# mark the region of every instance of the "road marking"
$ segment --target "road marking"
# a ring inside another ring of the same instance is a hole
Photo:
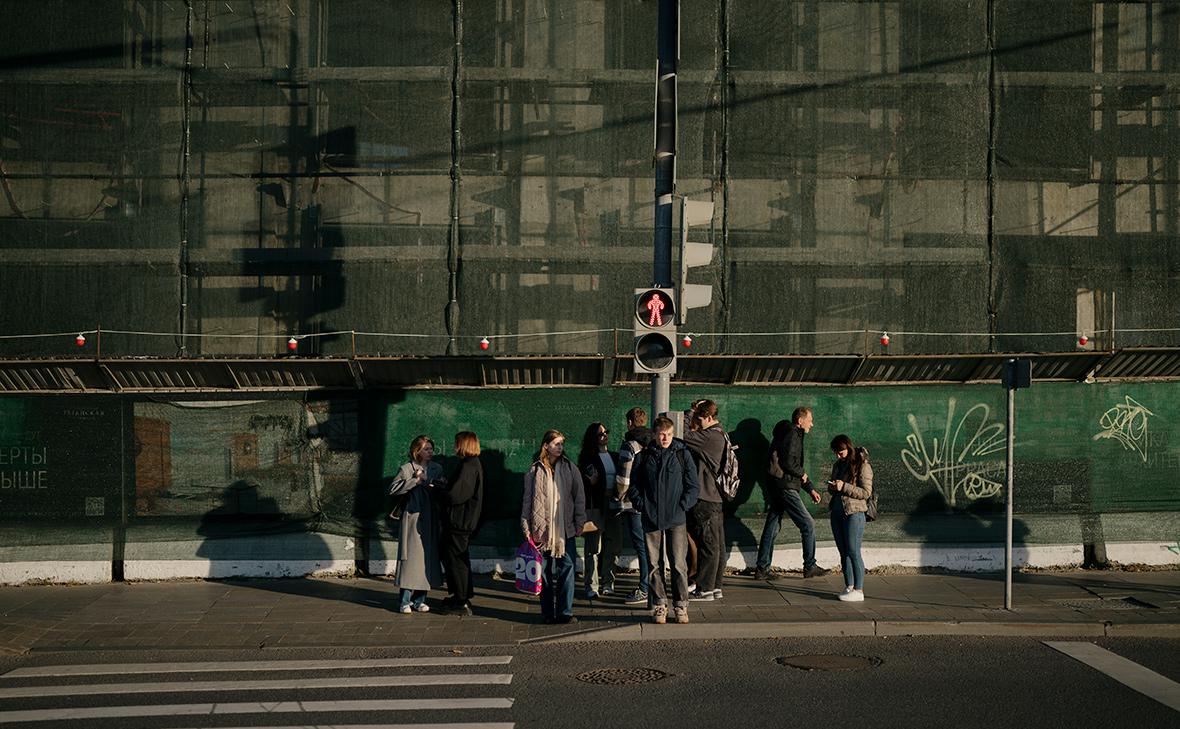
[[[1095,644],[1086,642],[1046,641],[1046,645],[1075,659],[1141,693],[1175,710],[1180,712],[1180,685],[1164,676],[1136,663],[1111,652]]]
[[[61,707],[36,710],[0,711],[0,724],[22,722],[59,721],[117,718],[136,718],[160,716],[334,712],[377,711],[416,711],[482,709],[511,709],[513,698],[452,698],[448,699],[414,699],[339,701],[301,701],[187,704],[70,708]]]
[[[512,674],[432,674],[425,675],[376,676],[340,678],[290,679],[243,681],[210,681],[188,682],[181,681],[146,683],[28,686],[0,689],[0,699],[56,696],[186,692],[278,690],[449,685],[504,685],[512,683]]]
[[[334,660],[290,660],[226,662],[145,663],[42,666],[21,668],[5,673],[3,677],[27,677],[169,673],[236,671],[279,671],[414,667],[505,665],[511,662],[512,656],[454,656],[446,657]]]
[[[420,723],[410,724],[372,724],[364,725],[342,724],[320,725],[301,725],[295,729],[514,729],[515,724],[508,722],[489,722],[485,723],[434,723],[424,724]],[[255,727],[225,727],[219,729],[258,729]]]

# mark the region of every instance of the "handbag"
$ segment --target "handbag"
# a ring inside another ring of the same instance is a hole
[[[542,574],[541,551],[531,539],[527,539],[520,546],[516,552],[515,567],[515,585],[517,590],[528,595],[539,595],[542,589],[541,578]]]
[[[865,514],[866,518],[866,522],[871,522],[877,520],[878,516],[878,512],[877,495],[875,490],[866,501],[866,510]]]

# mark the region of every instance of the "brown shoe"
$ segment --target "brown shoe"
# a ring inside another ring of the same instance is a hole
[[[656,624],[665,624],[667,619],[667,608],[663,605],[656,605],[653,610],[653,622]]]
[[[677,624],[685,624],[689,623],[689,620],[687,608],[683,607],[674,607],[674,614]]]

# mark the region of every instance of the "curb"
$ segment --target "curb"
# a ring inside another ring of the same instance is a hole
[[[558,643],[654,640],[719,640],[773,638],[876,637],[977,636],[1008,637],[1069,637],[1082,638],[1129,637],[1180,638],[1180,623],[1138,624],[1117,625],[1106,622],[1051,623],[1041,622],[876,621],[869,620],[821,623],[699,623],[686,625],[641,623],[617,627],[589,630],[531,639],[520,643]]]

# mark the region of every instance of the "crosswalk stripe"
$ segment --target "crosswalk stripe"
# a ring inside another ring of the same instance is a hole
[[[462,710],[467,709],[511,709],[513,698],[451,698],[447,699],[411,699],[260,702],[154,705],[72,708],[61,707],[33,710],[0,711],[0,723],[53,721],[195,715],[303,713],[320,712]]]
[[[514,729],[515,724],[510,722],[486,722],[482,723],[425,723],[403,724],[366,724],[362,725],[346,724],[316,725],[300,725],[296,727],[285,727],[280,729]],[[258,729],[255,727],[222,727],[218,729]]]
[[[59,696],[185,692],[279,690],[379,687],[465,685],[503,685],[512,683],[512,674],[432,674],[426,675],[372,676],[343,678],[287,679],[244,681],[220,681],[135,683],[35,686],[0,688],[0,699]]]
[[[1087,665],[1105,674],[1136,691],[1175,710],[1180,711],[1180,683],[1175,682],[1147,668],[1092,643],[1071,641],[1045,641],[1046,645]]]
[[[513,656],[449,656],[406,658],[333,660],[282,660],[231,662],[145,663],[40,666],[19,668],[2,675],[7,678],[90,675],[215,672],[220,671],[280,671],[455,666],[505,665],[511,662]]]

